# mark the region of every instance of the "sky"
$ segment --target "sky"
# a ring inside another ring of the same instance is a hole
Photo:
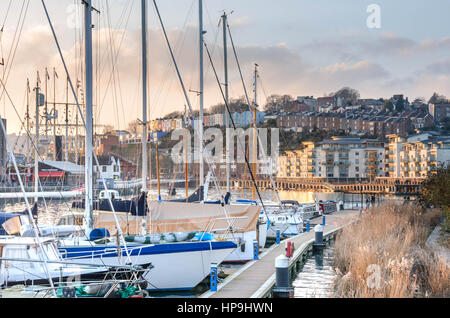
[[[258,102],[261,106],[270,94],[288,94],[294,96],[324,96],[347,86],[357,89],[363,98],[388,98],[395,94],[403,94],[412,100],[418,97],[429,98],[435,91],[450,98],[450,20],[447,16],[450,11],[450,2],[446,0],[423,1],[419,0],[279,0],[204,0],[205,41],[212,53],[214,65],[222,82],[224,78],[222,36],[219,20],[224,10],[229,14],[229,22],[247,89],[252,94],[253,63],[258,63],[260,75]],[[101,13],[94,13],[94,114],[96,123],[112,125],[119,129],[126,129],[129,122],[142,117],[140,0],[93,0],[93,4]],[[48,101],[53,103],[53,67],[58,75],[56,82],[56,100],[61,103],[66,101],[65,73],[40,0],[2,0],[0,4],[0,21],[3,27],[0,53],[5,65],[0,67],[0,74],[7,91],[0,87],[0,114],[8,119],[8,132],[18,132],[26,111],[26,82],[29,77],[32,89],[36,84],[36,72],[39,71],[43,89],[46,66],[51,77],[48,83]],[[163,19],[193,107],[199,109],[199,79],[198,0],[158,0],[157,4]],[[149,117],[155,119],[173,111],[183,111],[186,103],[165,43],[152,1],[148,1],[149,45]],[[45,0],[46,4],[73,81],[83,80],[82,31],[83,11],[79,0]],[[223,101],[210,64],[205,53],[205,108]],[[234,57],[229,47],[230,97],[239,97],[244,94]],[[368,9],[375,4],[379,10],[379,15]],[[19,17],[26,12],[22,27]],[[379,22],[375,28],[367,20]],[[58,120],[65,120],[62,109]],[[75,116],[71,113],[69,117],[72,122]]]

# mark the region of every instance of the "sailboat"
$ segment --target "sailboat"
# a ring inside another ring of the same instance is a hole
[[[207,201],[209,184],[212,176],[211,165],[205,183],[203,179],[203,161],[202,143],[200,143],[200,187],[194,194],[185,199],[169,200],[171,202],[183,202],[199,204],[202,205],[197,207],[187,204],[182,217],[175,215],[171,222],[178,224],[180,218],[187,219],[187,212],[193,209],[207,210],[210,212],[201,215],[209,221],[204,224],[216,224],[217,211],[224,209],[228,216],[229,223],[225,232],[220,226],[210,227],[209,232],[215,234],[220,234],[223,239],[233,240],[238,244],[238,248],[225,258],[224,262],[243,262],[253,260],[258,249],[255,244],[262,248],[265,246],[267,229],[267,223],[260,218],[261,207],[256,205],[250,205],[237,203],[230,205],[229,199],[230,195],[229,181],[230,173],[229,160],[227,160],[227,177],[228,185],[226,195],[221,200],[215,201]],[[203,67],[203,36],[204,34],[202,26],[202,1],[200,0],[200,83],[200,114],[199,123],[200,135],[203,127],[203,79],[202,75]],[[227,54],[226,33],[226,21],[227,17],[225,13],[223,16],[224,35],[225,79],[225,87],[227,90],[228,84]],[[239,223],[243,217],[249,222],[244,225]],[[194,214],[189,214],[192,220],[198,217]],[[154,223],[161,221],[153,218],[150,222]],[[190,105],[188,98],[186,98],[187,105]],[[171,219],[164,219],[168,223]],[[203,208],[208,206],[208,210]],[[157,206],[156,210],[161,209]],[[228,97],[228,90],[226,94]],[[228,116],[226,118],[228,122]]]
[[[69,240],[61,240],[60,252],[65,260],[88,264],[103,264],[109,266],[114,266],[126,263],[137,265],[151,263],[154,267],[150,275],[143,275],[148,283],[148,290],[191,290],[208,275],[212,264],[220,264],[237,246],[234,242],[218,240],[175,242],[168,240],[164,240],[154,244],[138,243],[133,242],[127,243],[120,237],[123,232],[121,227],[126,226],[126,219],[119,220],[109,196],[109,200],[113,212],[109,214],[113,217],[118,238],[111,238],[108,230],[93,229],[95,220],[92,205],[92,161],[93,157],[92,136],[92,22],[92,0],[85,0],[86,80],[86,112],[87,116],[86,151],[86,180],[85,217],[84,221],[85,231],[90,237],[75,237]],[[146,0],[142,0],[142,51],[143,57],[144,121],[146,125],[146,99],[147,55],[146,51],[147,41],[147,7]],[[146,159],[147,137],[145,128],[142,140],[143,146],[143,190],[146,190]],[[100,234],[93,236],[92,232]]]
[[[49,282],[52,288],[54,281],[62,281],[74,277],[93,279],[101,279],[111,270],[104,265],[88,266],[81,264],[71,264],[63,262],[57,248],[55,238],[43,238],[39,236],[40,231],[34,220],[34,215],[36,212],[36,204],[32,210],[26,195],[24,197],[27,208],[28,220],[32,228],[31,237],[0,236],[0,287],[22,284],[32,285],[45,283]],[[2,219],[6,221],[1,225],[5,231],[11,230],[15,224],[20,224],[25,217],[22,212],[21,214],[10,214]],[[12,148],[7,135],[5,126],[1,116],[0,118],[1,133],[6,137],[7,143],[7,147],[12,153]],[[22,192],[26,193],[22,180],[19,176],[19,171],[16,160],[13,155],[12,159]]]
[[[81,264],[78,265],[65,263],[61,258],[57,248],[55,239],[51,238],[38,238],[39,242],[34,238],[30,237],[22,237],[4,236],[0,238],[0,287],[19,285],[39,285],[48,284],[49,278],[56,282],[61,281],[65,281],[69,278],[74,277],[78,277],[82,280],[102,280],[110,270],[107,266],[89,266]],[[43,247],[44,253],[41,252],[39,245]],[[41,259],[40,255],[44,255],[45,261]]]

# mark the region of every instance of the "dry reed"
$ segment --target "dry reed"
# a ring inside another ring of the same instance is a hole
[[[430,231],[439,221],[442,217],[442,212],[436,209],[425,211],[415,205],[403,205],[388,204],[372,208],[357,222],[347,227],[338,235],[335,245],[335,265],[340,276],[335,283],[335,293],[337,297],[355,297],[362,298],[375,297],[379,298],[418,297],[446,297],[450,296],[449,270],[445,262],[437,258],[432,251],[425,247],[425,243]]]

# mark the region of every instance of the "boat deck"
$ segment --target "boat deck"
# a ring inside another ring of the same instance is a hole
[[[285,244],[289,241],[294,242],[295,250],[294,258],[313,241],[315,236],[314,229],[314,225],[322,223],[322,217],[311,220],[311,231],[302,233],[296,236],[283,240],[279,245],[275,244],[259,256],[259,260],[249,262],[236,272],[225,279],[222,283],[217,286],[217,292],[208,291],[199,297],[203,298],[257,298],[264,297],[272,286],[275,276],[275,259],[280,255],[285,253]],[[326,216],[326,223],[324,229],[324,237],[350,223],[358,217],[360,211],[352,210],[343,210]]]

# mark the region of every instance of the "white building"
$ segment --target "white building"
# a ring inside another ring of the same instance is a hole
[[[317,144],[316,163],[316,176],[326,178],[368,178],[381,177],[385,176],[385,152],[384,143],[378,140],[341,137],[332,137],[332,140],[326,140]]]
[[[104,177],[102,178],[107,179],[120,180],[121,176],[121,171],[120,160],[112,156],[111,157],[107,156],[101,156],[99,157],[98,158],[100,167],[95,166],[94,169],[95,172],[100,172],[100,174],[96,174],[98,178]]]
[[[315,144],[311,142],[304,142],[301,150],[288,151],[284,156],[280,156],[279,163],[278,177],[315,178],[313,177],[326,178],[362,178],[381,177],[385,176],[385,151],[384,144],[377,140],[342,137],[334,137],[331,139]]]
[[[389,135],[389,140],[387,161],[387,169],[389,177],[400,178],[425,178],[430,174],[434,173],[439,166],[446,167],[450,162],[450,136],[437,136],[431,133],[423,133],[404,138],[394,135]]]
[[[105,179],[121,180],[121,166],[120,159],[116,158],[112,156],[97,156],[99,163],[99,167],[96,165],[96,161],[94,160],[93,170],[96,175],[97,181],[102,177]],[[81,157],[78,164],[84,167],[85,158]]]

